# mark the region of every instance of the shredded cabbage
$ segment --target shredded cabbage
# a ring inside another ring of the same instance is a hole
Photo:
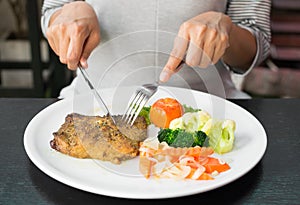
[[[184,129],[189,132],[201,131],[203,130],[201,130],[206,123],[211,117],[208,113],[202,110],[201,111],[193,112],[189,112],[185,113],[182,117],[178,118],[175,119],[170,122],[169,128],[172,129],[181,128],[179,129]]]

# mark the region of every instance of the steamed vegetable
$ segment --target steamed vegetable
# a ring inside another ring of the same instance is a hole
[[[171,121],[176,118],[181,117],[183,114],[183,108],[182,106],[176,99],[172,98],[160,98],[162,99],[158,99],[155,103],[153,103],[150,109],[150,113],[149,114],[151,123],[152,123],[156,126],[162,128],[168,128]]]
[[[177,102],[174,104],[181,105],[174,99],[168,98],[166,99],[159,99],[160,105],[155,105],[155,107],[160,108],[154,111],[159,113],[154,115],[155,119],[155,125],[166,129],[161,129],[158,136],[160,142],[165,141],[171,146],[176,147],[190,147],[198,145],[203,146],[205,139],[208,138],[208,145],[214,149],[216,153],[221,154],[227,153],[233,149],[234,142],[235,122],[232,120],[227,120],[213,119],[210,114],[203,110],[193,108],[186,105],[181,106],[185,113],[183,113],[176,118],[173,112],[173,115],[169,106],[175,105],[172,103]],[[140,114],[141,115],[148,119],[148,123],[153,123],[150,116],[151,108],[154,104],[150,107],[143,108]],[[169,122],[166,122],[171,119],[173,119]],[[160,109],[163,107],[165,107],[164,109]]]
[[[139,116],[143,116],[145,118],[147,125],[150,125],[151,123],[149,115],[150,109],[152,107],[148,106],[144,106],[141,111],[140,110]]]
[[[194,132],[201,131],[205,133],[208,137],[208,145],[212,147],[217,153],[222,154],[231,151],[233,147],[234,141],[235,122],[232,120],[220,120],[214,119],[205,111],[201,110],[201,111],[185,113],[182,117],[172,120],[169,126],[170,129],[182,129],[188,132]]]
[[[202,129],[208,120],[212,118],[211,117],[206,111],[201,110],[201,111],[192,112],[188,112],[183,115],[182,117],[178,118],[175,119],[171,121],[169,127],[170,129],[174,129],[178,128],[188,130],[186,131],[192,132],[202,130]]]
[[[159,142],[166,142],[169,146],[174,147],[193,147],[198,146],[202,147],[207,137],[207,136],[204,132],[200,131],[189,132],[183,129],[178,128],[176,129],[171,129],[167,128],[165,129],[161,129],[158,134],[158,138]]]
[[[216,152],[220,154],[223,154],[232,150],[234,142],[234,140],[235,122],[232,120],[212,120],[212,119],[207,122],[208,127],[207,131],[209,140],[209,146],[211,146],[215,151]]]

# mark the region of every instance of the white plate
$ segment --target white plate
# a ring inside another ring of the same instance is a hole
[[[204,93],[190,90],[167,87],[161,87],[148,104],[161,97],[169,96],[174,97],[184,104],[200,108],[207,111],[215,118],[227,119],[232,119],[236,121],[235,144],[232,152],[219,156],[223,159],[228,161],[231,167],[229,171],[220,174],[214,180],[206,181],[191,181],[193,180],[180,181],[164,179],[145,179],[139,174],[138,167],[138,157],[132,160],[127,161],[119,165],[114,165],[110,163],[87,159],[77,159],[62,154],[52,149],[49,143],[53,138],[52,133],[57,130],[64,121],[65,116],[72,112],[78,112],[84,114],[101,114],[101,111],[94,102],[92,96],[78,96],[74,99],[62,100],[49,106],[36,115],[30,122],[27,127],[24,134],[24,143],[25,149],[29,157],[36,166],[49,176],[67,185],[86,191],[98,194],[116,197],[127,198],[138,198],[142,199],[155,198],[167,198],[183,196],[205,192],[225,185],[241,177],[254,167],[261,159],[265,152],[267,144],[267,137],[264,129],[260,122],[251,114],[247,111],[239,106],[226,100]],[[102,90],[102,96],[110,102],[109,107],[113,110],[126,106],[127,98],[129,92],[112,90]],[[123,97],[120,93],[124,93]]]

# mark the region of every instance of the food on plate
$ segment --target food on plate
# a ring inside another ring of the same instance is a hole
[[[144,106],[141,110],[139,114],[139,116],[141,116],[145,118],[147,125],[150,125],[151,124],[150,117],[149,115],[151,106]]]
[[[57,131],[53,133],[54,137],[50,143],[52,148],[62,153],[78,158],[89,158],[112,162],[118,164],[125,160],[131,159],[139,155],[139,168],[141,173],[147,178],[153,177],[158,178],[186,179],[199,180],[211,180],[218,174],[226,171],[230,169],[229,164],[217,158],[212,156],[214,153],[223,154],[232,150],[234,142],[235,121],[231,120],[221,120],[212,118],[208,112],[183,105],[173,98],[162,98],[155,101],[151,106],[145,106],[132,126],[123,122],[121,115],[115,116],[116,124],[107,116],[87,116],[76,113],[72,113],[66,116],[65,121]],[[147,129],[150,124],[160,129],[155,136],[147,136]]]
[[[191,112],[195,112],[200,111],[202,110],[198,108],[194,108],[191,106],[189,106],[185,104],[181,105],[183,106],[184,112],[184,113]]]
[[[160,143],[161,142],[165,142],[172,147],[193,147],[198,146],[202,147],[207,137],[207,135],[203,132],[199,130],[200,131],[195,131],[191,132],[180,128],[173,129],[165,128],[167,129],[162,129],[158,132],[158,136],[157,137]]]
[[[151,105],[149,115],[151,123],[152,123],[156,126],[162,128],[168,128],[171,121],[174,119],[182,116],[184,112],[183,107],[176,99],[172,98],[163,98],[159,99]]]
[[[235,121],[227,119],[226,120],[210,119],[207,123],[207,127],[208,127],[206,132],[208,133],[209,145],[210,146],[214,149],[214,151],[220,154],[223,154],[228,152],[232,150],[233,148],[234,142],[234,138],[235,140],[234,134],[236,127]]]
[[[203,110],[196,109],[186,106],[183,107],[189,112],[186,112],[181,116],[170,121],[168,128],[161,128],[158,134],[158,140],[161,142],[166,142],[169,146],[176,147],[192,147],[197,145],[200,146],[204,146],[205,139],[209,139],[206,145],[212,147],[217,154],[223,154],[229,152],[233,149],[234,141],[234,134],[236,127],[235,121],[228,119],[215,119],[211,117],[209,113]]]
[[[109,117],[105,116],[102,117],[98,116],[87,116],[76,113],[71,113],[66,116],[65,121],[61,126],[58,131],[53,133],[54,137],[51,141],[50,144],[52,148],[60,152],[76,158],[91,158],[105,161],[109,161],[116,164],[120,164],[122,161],[136,157],[139,152],[139,143],[147,137],[147,125],[144,117],[138,117],[133,126],[126,125],[118,122],[121,122],[121,116],[116,116],[118,128]]]
[[[140,150],[140,155],[139,168],[144,177],[148,179],[151,177],[158,178],[185,179],[200,180],[213,180],[215,176],[230,169],[230,166],[226,162],[211,156],[214,152],[213,148],[207,147],[201,147],[197,146],[193,147],[177,148],[171,147],[164,142],[160,144],[158,140],[153,139],[149,140],[147,139],[141,143]]]
[[[193,132],[201,130],[209,119],[211,119],[211,116],[206,111],[200,110],[201,111],[192,112],[188,112],[184,113],[181,117],[174,119],[170,122],[169,128],[172,129],[180,128],[181,129],[185,129],[186,131]]]

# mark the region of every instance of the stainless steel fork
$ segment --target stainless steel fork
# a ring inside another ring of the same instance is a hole
[[[152,95],[157,91],[159,84],[160,83],[156,83],[152,84],[145,84],[139,87],[136,91],[131,97],[127,106],[127,108],[124,115],[122,119],[128,124],[133,125],[134,122],[138,116],[140,112]]]
[[[139,87],[136,91],[131,97],[128,104],[124,114],[122,118],[123,121],[128,124],[133,125],[140,112],[145,105],[147,103],[151,96],[153,96],[156,92],[160,84],[161,83],[157,82],[153,84],[145,84]],[[183,66],[184,62],[184,60],[182,60],[180,64],[177,67],[175,71],[176,72]]]

